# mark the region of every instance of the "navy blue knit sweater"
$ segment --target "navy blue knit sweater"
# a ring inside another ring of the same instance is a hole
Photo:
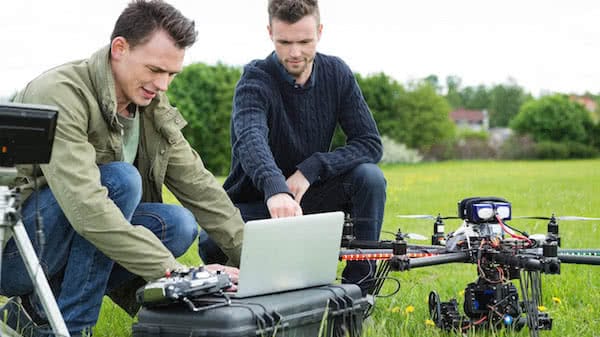
[[[232,159],[230,174],[223,185],[234,203],[264,200],[277,193],[291,193],[284,181],[297,170],[301,171],[311,184],[346,172],[362,163],[376,163],[381,159],[382,147],[378,130],[351,70],[341,59],[317,53],[311,76],[304,86],[295,85],[273,53],[263,60],[255,60],[244,67],[244,72],[235,89],[231,127]],[[333,135],[338,122],[347,137],[346,146],[330,150]]]

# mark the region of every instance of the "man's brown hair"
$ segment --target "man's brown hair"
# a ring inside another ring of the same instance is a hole
[[[159,30],[163,30],[167,32],[175,42],[176,46],[183,49],[192,45],[196,42],[197,32],[195,29],[195,23],[181,14],[181,12],[169,4],[161,0],[134,0],[125,8],[117,20],[111,36],[111,41],[118,36],[124,37],[132,48],[148,41],[152,34]]]
[[[292,24],[297,22],[307,15],[315,15],[318,25],[320,22],[320,14],[318,4],[318,0],[269,0],[268,6],[269,20],[269,24],[271,24],[274,18]]]

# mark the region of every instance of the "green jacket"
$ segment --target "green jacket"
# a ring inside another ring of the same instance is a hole
[[[107,195],[107,189],[101,185],[98,165],[122,160],[122,127],[117,121],[115,85],[109,61],[110,50],[108,45],[95,53],[89,59],[72,62],[49,70],[31,82],[15,97],[15,102],[52,105],[59,108],[58,120],[50,164],[41,165],[41,171],[34,174],[30,166],[20,166],[15,185],[23,187],[22,200],[30,194],[35,176],[39,186],[49,185],[65,215],[75,230],[109,257],[133,273],[150,280],[164,276],[166,270],[181,267],[166,247],[147,228],[131,225]],[[184,138],[181,130],[186,124],[180,113],[171,105],[163,92],[148,107],[140,107],[140,141],[136,165],[142,178],[143,202],[161,202],[163,183],[183,205],[193,213],[198,223],[217,243],[230,258],[229,265],[239,265],[243,228],[241,216],[212,174],[205,169],[199,156]]]

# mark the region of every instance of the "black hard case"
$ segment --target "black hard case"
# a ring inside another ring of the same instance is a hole
[[[358,286],[351,284],[343,284],[318,287],[241,299],[231,299],[231,305],[225,305],[223,297],[212,296],[194,301],[194,305],[201,311],[195,312],[188,306],[182,303],[171,304],[167,306],[148,308],[142,308],[138,315],[138,323],[133,325],[133,337],[230,337],[253,336],[311,336],[328,337],[347,336],[356,337],[361,335],[362,329],[363,315],[368,306],[366,299],[362,297]],[[206,309],[210,304],[219,306]]]

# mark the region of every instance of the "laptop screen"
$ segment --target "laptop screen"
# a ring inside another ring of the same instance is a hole
[[[302,216],[248,221],[245,226],[240,265],[240,272],[237,292],[233,297],[245,297],[323,285],[332,283],[336,277],[341,237],[344,223],[344,214],[340,212],[329,212]]]

